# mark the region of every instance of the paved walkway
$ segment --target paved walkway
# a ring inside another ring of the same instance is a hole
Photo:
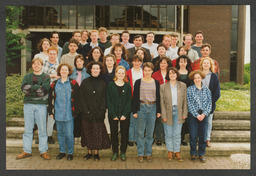
[[[246,154],[235,155],[231,155],[231,157],[208,157],[206,163],[202,163],[198,160],[193,162],[186,158],[185,157],[183,162],[179,162],[174,160],[169,162],[166,158],[162,158],[155,156],[151,163],[144,161],[144,163],[138,163],[136,157],[128,157],[127,161],[123,162],[119,160],[112,162],[109,157],[102,156],[100,161],[89,160],[87,161],[83,160],[82,156],[75,156],[73,161],[67,161],[65,157],[61,160],[56,160],[55,157],[57,156],[52,156],[52,160],[44,160],[40,158],[39,153],[33,153],[32,157],[20,160],[15,160],[16,154],[14,153],[7,153],[6,158],[6,170],[35,170],[40,169],[44,170],[73,169],[131,169],[250,169],[250,155]]]

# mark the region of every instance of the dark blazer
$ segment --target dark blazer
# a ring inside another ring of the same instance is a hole
[[[132,105],[132,110],[133,114],[137,113],[140,109],[140,91],[141,79],[135,81],[133,96]],[[153,80],[155,81],[156,89],[156,111],[157,113],[161,113],[160,102],[160,86],[158,81],[157,80]]]
[[[128,49],[128,59],[130,66],[131,68],[132,66],[132,57],[134,56],[136,49],[135,51],[135,47]],[[150,51],[146,48],[142,47],[143,48],[146,50],[146,56],[144,56],[144,58],[143,62],[151,62],[152,58],[151,57]]]
[[[89,53],[92,48],[90,45],[90,43],[89,43],[85,44],[85,45],[78,48],[77,53],[82,54],[85,60],[87,59],[85,58],[87,58]],[[99,43],[98,45],[101,49],[104,54],[105,47],[101,44]]]
[[[131,108],[131,85],[130,87],[129,83],[125,83],[121,91],[121,95],[119,92],[117,85],[113,81],[109,83],[107,87],[107,98],[108,116],[111,119],[117,118],[116,117],[120,119],[122,117],[120,116],[125,116],[126,118],[130,118]]]
[[[209,85],[210,92],[211,90],[212,100],[212,109],[210,113],[213,113],[216,108],[216,103],[220,96],[220,84],[217,76],[214,72],[213,74],[212,72]]]
[[[83,80],[80,86],[79,93],[79,107],[82,114],[81,113],[81,118],[93,122],[103,122],[105,117],[106,105],[106,84],[104,80],[100,77],[94,78],[96,77],[90,77]]]

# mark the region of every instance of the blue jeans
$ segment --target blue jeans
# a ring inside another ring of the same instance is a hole
[[[135,140],[136,142],[136,134],[135,136],[136,131],[136,127],[137,119],[133,117],[133,113],[131,113],[130,116],[130,120],[129,133],[129,137],[128,141],[134,142]]]
[[[147,156],[151,156],[152,154],[153,134],[155,124],[156,116],[156,104],[142,104],[141,102],[140,106],[140,110],[138,112],[137,124],[136,129],[136,133],[137,139],[136,137],[137,146],[138,156],[144,156],[144,154]],[[146,130],[146,135],[145,133]]]
[[[172,115],[173,125],[168,125],[167,123],[163,123],[165,135],[165,140],[166,146],[168,151],[175,152],[180,152],[181,136],[182,123],[179,124],[178,121],[178,111],[176,106],[174,109],[173,107],[173,113]]]
[[[205,155],[206,146],[206,142],[205,137],[207,132],[208,124],[208,118],[207,116],[201,121],[194,117],[189,113],[188,121],[189,125],[190,137],[190,155],[195,155],[196,157],[197,153],[200,157],[201,156]],[[197,150],[197,137],[198,139],[198,153]]]
[[[67,121],[57,121],[56,119],[57,134],[58,140],[60,151],[60,153],[66,153],[66,147],[67,145],[68,153],[69,154],[73,154],[74,150],[74,132],[73,134],[74,126],[74,119]]]
[[[208,118],[208,127],[207,131],[206,140],[209,140],[210,141],[211,134],[212,128],[212,126],[213,114],[210,114]]]
[[[37,124],[38,129],[39,143],[39,150],[41,154],[47,151],[48,149],[47,139],[48,139],[47,135],[46,126],[47,110],[47,106],[44,104],[24,104],[24,125],[23,144],[23,148],[24,152],[28,153],[32,153],[32,149],[33,133],[34,124]]]

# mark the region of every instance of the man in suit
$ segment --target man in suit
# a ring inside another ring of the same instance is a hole
[[[143,42],[144,42],[143,37],[142,35],[136,35],[133,40],[133,42],[135,46],[129,49],[128,50],[128,60],[131,67],[132,65],[132,58],[134,55],[136,50],[141,47],[143,48],[142,46]],[[146,51],[147,55],[146,59],[145,57],[143,62],[151,62],[152,58],[151,59],[150,51],[146,48],[144,48]]]

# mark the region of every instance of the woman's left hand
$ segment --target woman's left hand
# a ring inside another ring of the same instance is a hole
[[[160,118],[161,117],[161,113],[157,113],[157,118]]]

